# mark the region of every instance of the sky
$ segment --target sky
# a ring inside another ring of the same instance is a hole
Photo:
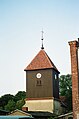
[[[26,75],[24,71],[24,69],[31,61],[40,50],[41,48],[41,37],[42,35],[41,32],[43,28],[44,34],[44,49],[53,62],[60,72],[60,75],[72,74],[71,73],[70,50],[70,48],[68,42],[71,41],[76,40],[79,36],[79,0],[0,0],[0,96],[1,96],[5,94],[11,94],[15,95],[18,91],[26,91]]]

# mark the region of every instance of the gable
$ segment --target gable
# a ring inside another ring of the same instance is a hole
[[[13,111],[8,115],[15,116],[31,116],[31,115],[23,111],[17,109]]]

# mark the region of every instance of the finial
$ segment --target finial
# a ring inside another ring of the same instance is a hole
[[[43,44],[43,38],[44,40],[43,36],[43,32],[44,34],[43,30],[42,28],[42,32],[41,30],[42,33],[42,37],[41,39],[42,41],[42,45],[41,49],[44,49]]]

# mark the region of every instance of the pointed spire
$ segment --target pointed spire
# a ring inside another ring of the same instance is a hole
[[[41,33],[42,31],[42,36],[41,41],[42,39],[42,45],[41,49],[44,49],[43,42],[44,38],[43,37],[43,33],[44,33],[42,29]]]

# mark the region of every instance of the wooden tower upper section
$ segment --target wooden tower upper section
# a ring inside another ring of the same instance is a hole
[[[48,98],[50,97],[59,98],[59,72],[58,70],[47,54],[44,50],[45,49],[41,49],[39,52],[34,58],[31,62],[24,70],[25,72],[26,70],[26,92],[27,98]]]

